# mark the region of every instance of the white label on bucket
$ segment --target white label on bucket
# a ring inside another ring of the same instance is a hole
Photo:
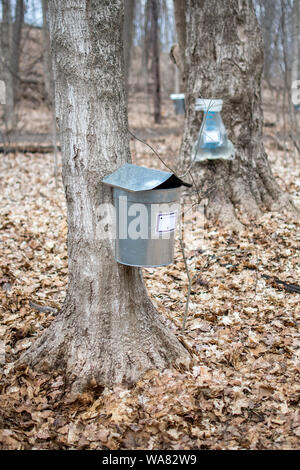
[[[157,215],[156,232],[156,233],[171,232],[175,230],[177,217],[177,211],[173,212],[167,213],[161,213]]]

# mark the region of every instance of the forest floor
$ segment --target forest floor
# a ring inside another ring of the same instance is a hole
[[[161,372],[154,370],[147,372],[133,388],[119,386],[99,392],[90,390],[70,404],[64,393],[62,377],[55,373],[51,376],[14,367],[14,361],[54,319],[63,302],[67,283],[66,220],[66,207],[61,179],[55,186],[53,154],[9,153],[0,155],[1,194],[0,211],[1,245],[0,274],[0,449],[295,449],[300,447],[300,292],[294,292],[287,285],[300,285],[300,245],[299,218],[287,214],[267,213],[240,234],[234,234],[204,221],[200,209],[187,218],[185,236],[186,254],[191,274],[194,278],[185,333],[181,333],[188,282],[181,253],[177,242],[175,262],[168,267],[143,270],[149,294],[160,313],[193,354],[193,365],[187,372],[170,369]],[[137,136],[147,140],[172,167],[179,149],[184,116],[175,116],[170,101],[164,99],[162,124],[154,126],[149,102],[145,96],[139,94],[130,104],[130,126]],[[267,148],[274,173],[283,190],[287,191],[300,208],[300,157],[294,153],[289,143],[275,143],[281,135],[270,106],[265,109]],[[131,140],[133,162],[164,169],[151,150],[139,141]],[[49,132],[51,119],[46,115],[31,115],[30,121],[24,118],[22,131],[38,133]]]

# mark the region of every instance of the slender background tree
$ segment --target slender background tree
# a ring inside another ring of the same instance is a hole
[[[23,0],[16,0],[14,16],[12,16],[12,4],[10,0],[2,0],[2,13],[1,36],[1,43],[0,47],[1,59],[0,70],[2,78],[6,85],[6,103],[4,115],[6,130],[10,131],[16,127],[16,120],[15,107],[17,100],[17,94],[20,83],[19,71],[20,53],[20,48],[22,29],[24,21],[24,4]]]
[[[124,73],[125,79],[126,91],[128,91],[129,70],[131,58],[133,42],[134,30],[134,22],[135,14],[136,0],[124,0],[124,15],[123,36],[124,58]]]

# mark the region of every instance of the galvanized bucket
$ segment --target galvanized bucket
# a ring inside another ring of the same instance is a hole
[[[168,265],[173,262],[174,254],[174,239],[175,231],[180,212],[180,189],[182,185],[191,186],[179,179],[174,174],[162,171],[150,169],[134,165],[126,164],[121,168],[105,178],[103,182],[113,187],[114,204],[116,211],[116,229],[115,258],[118,263],[136,267],[155,267]]]
[[[174,104],[175,113],[178,115],[179,114],[184,114],[185,112],[185,107],[184,94],[171,94],[170,97],[172,100]]]

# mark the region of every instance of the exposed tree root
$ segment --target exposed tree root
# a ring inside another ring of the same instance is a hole
[[[99,386],[111,386],[117,383],[134,384],[144,372],[150,369],[163,369],[172,365],[188,366],[190,359],[189,353],[170,330],[163,323],[149,299],[140,297],[130,304],[130,312],[127,316],[127,323],[122,325],[117,321],[106,321],[109,317],[113,318],[117,314],[113,311],[104,313],[99,305],[98,322],[92,320],[90,325],[83,329],[85,322],[75,308],[73,303],[67,302],[60,313],[50,326],[23,355],[19,360],[19,364],[25,363],[36,369],[45,371],[58,370],[65,376],[67,388],[73,398],[92,384]],[[128,305],[120,308],[128,308]]]
[[[244,229],[246,225],[259,218],[264,211],[284,211],[296,214],[298,211],[289,195],[282,192],[270,171],[266,156],[263,151],[261,158],[262,160],[255,168],[247,166],[239,158],[237,161],[229,162],[212,161],[196,165],[194,168],[197,173],[197,177],[200,182],[200,186],[209,188],[207,196],[207,203],[205,213],[206,217],[233,231],[238,232]]]

